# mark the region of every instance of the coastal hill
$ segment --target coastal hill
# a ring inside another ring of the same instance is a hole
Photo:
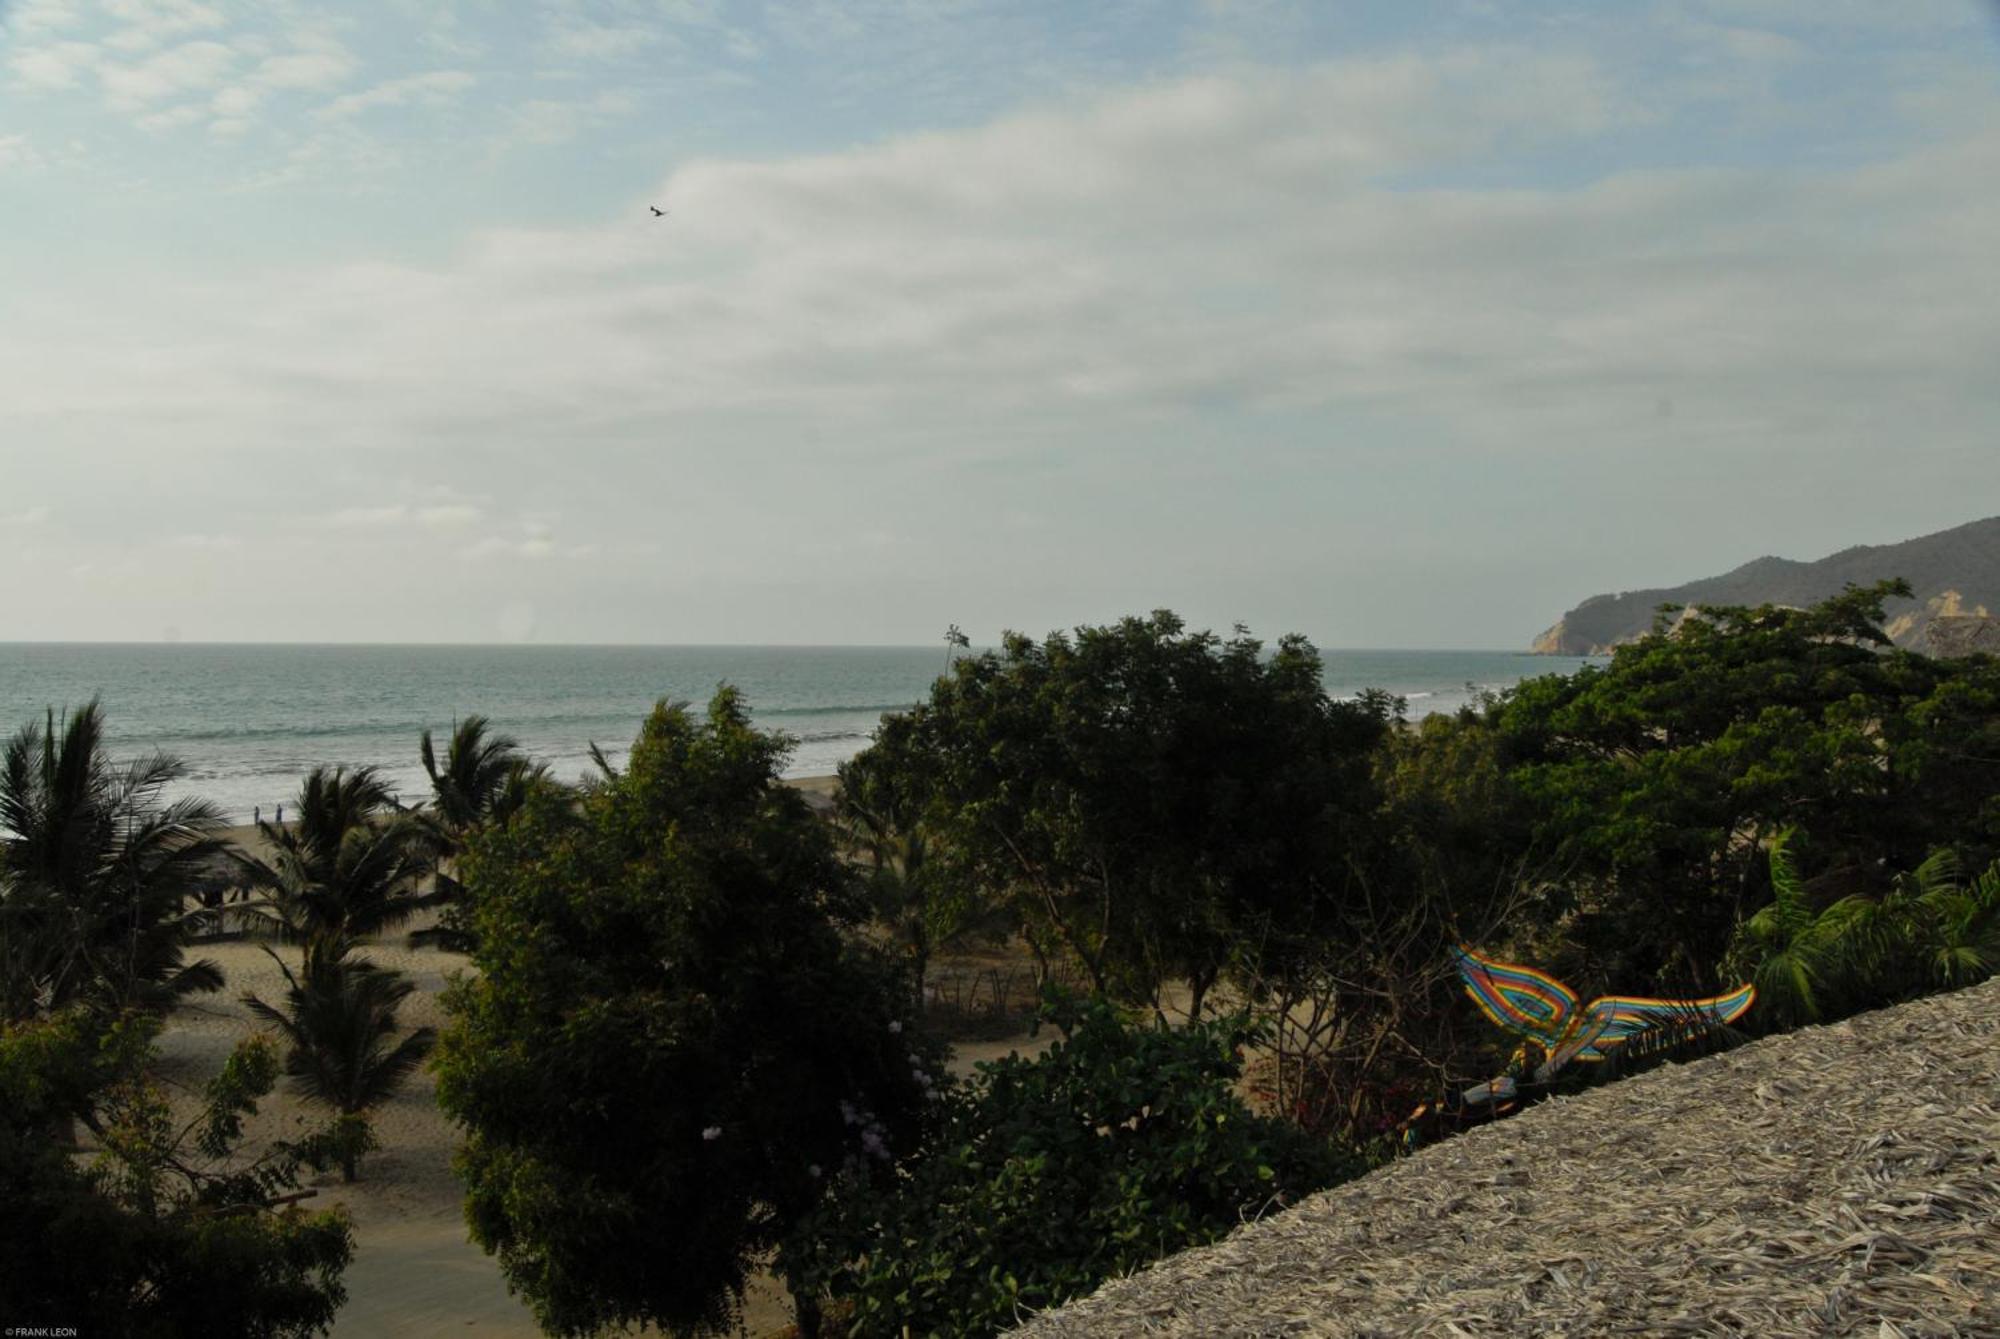
[[[1895,544],[1852,547],[1810,563],[1766,555],[1725,574],[1677,586],[1594,596],[1571,610],[1532,643],[1534,653],[1568,655],[1599,654],[1648,633],[1660,604],[1688,607],[1779,605],[1802,607],[1839,593],[1847,584],[1866,585],[1897,576],[1908,580],[1916,598],[1890,602],[1888,631],[1898,645],[1933,654],[1956,655],[2000,649],[2000,516]]]
[[[1242,1228],[1219,1243],[1180,1254],[1027,1323],[1025,1339],[1137,1334],[1171,1336],[1308,1334],[1316,1336],[1551,1334],[1971,1335],[2000,1333],[2000,1115],[1990,1097],[2000,1086],[2000,980],[1771,1039],[1686,1064],[1663,1067],[1466,1133]]]

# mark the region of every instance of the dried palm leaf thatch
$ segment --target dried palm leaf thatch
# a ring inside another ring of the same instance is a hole
[[[2000,1336],[2000,980],[1970,989],[1786,1035],[1558,1100],[1424,1151],[1027,1322],[1021,1333],[1041,1339],[1087,1335],[1487,1336],[1516,1335]]]

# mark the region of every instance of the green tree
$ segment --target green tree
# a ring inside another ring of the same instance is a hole
[[[373,767],[315,767],[304,780],[296,802],[296,821],[286,828],[265,820],[259,829],[272,854],[266,860],[245,862],[250,882],[268,893],[282,927],[294,938],[356,939],[394,927],[435,900],[419,890],[435,861],[430,830],[415,816],[396,809],[391,792]]]
[[[1010,906],[1042,963],[1067,955],[1102,997],[1163,1007],[1162,988],[1171,980],[1188,982],[1196,1015],[1223,974],[1251,955],[1264,971],[1323,932],[1368,836],[1375,799],[1369,757],[1393,718],[1393,702],[1377,694],[1358,702],[1331,702],[1323,689],[1320,656],[1304,638],[1286,637],[1271,654],[1240,629],[1226,642],[1163,612],[1035,641],[1010,633],[997,652],[959,658],[924,703],[882,734],[856,770],[895,773],[911,819],[931,835],[940,876],[966,904]]]
[[[848,1186],[819,1221],[820,1263],[835,1293],[852,1303],[855,1336],[988,1335],[1173,1252],[1216,1240],[1246,1220],[1363,1170],[1362,1162],[1285,1124],[1253,1115],[1235,1094],[1245,1033],[1235,1022],[1210,1022],[1177,1029],[1126,1027],[1108,1005],[1062,1006],[1058,1019],[1069,1035],[1032,1060],[1014,1057],[981,1067],[977,1079],[944,1098],[930,1134],[896,1179]]]
[[[435,1039],[433,1030],[424,1026],[397,1038],[397,1011],[416,986],[400,973],[384,969],[367,960],[347,957],[347,943],[320,937],[307,942],[301,971],[297,975],[271,950],[265,949],[286,977],[287,989],[280,1009],[249,993],[241,998],[255,1016],[276,1028],[288,1044],[283,1068],[304,1096],[337,1112],[350,1141],[340,1161],[344,1180],[356,1180],[359,1157],[372,1143],[366,1124],[367,1113],[388,1099],[430,1052]]]
[[[1542,902],[1546,927],[1561,926],[1590,977],[1617,979],[1623,988],[1723,986],[1717,969],[1737,924],[1767,899],[1768,875],[1761,844],[1781,829],[1798,828],[1816,865],[1809,876],[1831,873],[1862,885],[1915,865],[1935,846],[1962,841],[1988,848],[2000,833],[1991,796],[2000,791],[2000,752],[1968,741],[2000,734],[2000,687],[1991,662],[1941,662],[1893,648],[1881,628],[1884,598],[1908,592],[1900,582],[1883,582],[1804,610],[1716,608],[1618,651],[1609,667],[1525,682],[1490,713],[1504,766],[1535,814],[1532,841],[1566,870],[1562,890]]]
[[[907,954],[911,983],[920,1007],[927,970],[933,953],[970,934],[1003,934],[1014,925],[1004,906],[982,898],[979,880],[960,877],[951,865],[952,848],[940,838],[922,812],[922,800],[901,764],[912,722],[906,715],[884,718],[872,748],[840,764],[836,805],[844,838],[865,863],[864,883],[872,919],[892,932]]]
[[[106,757],[103,714],[94,700],[59,725],[54,713],[19,730],[8,742],[0,766],[0,970],[0,1003],[9,1019],[83,1000],[112,1009],[128,1006],[159,1008],[184,995],[221,988],[221,971],[210,961],[185,962],[184,949],[206,917],[188,898],[220,853],[218,812],[198,799],[165,800],[164,791],[186,775],[179,760],[157,753],[119,766]]]
[[[176,1122],[162,1093],[147,1079],[158,1023],[136,1014],[107,1023],[102,1015],[72,1012],[0,1026],[0,1306],[11,1326],[69,1326],[74,1333],[139,1336],[305,1336],[325,1332],[346,1295],[339,1279],[352,1255],[352,1234],[343,1214],[289,1208],[301,1165],[318,1160],[329,1141],[324,1135],[276,1147],[252,1162],[238,1155],[242,1123],[269,1091],[278,1065],[267,1043],[246,1042],[209,1083],[194,1117]],[[47,1135],[48,1128],[78,1119],[95,1131],[101,1151],[88,1167]]]
[[[753,730],[737,692],[720,689],[702,718],[663,702],[646,721],[626,768],[574,793],[541,786],[511,823],[475,835],[465,858],[480,972],[454,986],[436,1061],[440,1104],[468,1133],[458,1160],[470,1228],[552,1333],[574,1334],[648,1322],[677,1333],[720,1332],[737,1312],[750,1270],[773,1259],[792,1290],[802,1333],[818,1331],[818,1294],[801,1273],[798,1228],[839,1166],[882,1162],[909,1141],[937,1060],[904,1029],[908,986],[853,930],[866,906],[824,827],[778,775],[789,741]]]

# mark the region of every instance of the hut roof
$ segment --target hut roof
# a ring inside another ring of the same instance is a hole
[[[1981,986],[1778,1037],[1557,1100],[1435,1146],[1030,1320],[1019,1333],[1039,1339],[1089,1335],[1471,1336],[1517,1334],[2000,1335],[2000,979]]]

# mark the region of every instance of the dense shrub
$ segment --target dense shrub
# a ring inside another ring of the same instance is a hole
[[[1107,1004],[1067,1005],[1055,1019],[1069,1034],[1035,1059],[1010,1058],[982,1068],[972,1083],[944,1095],[924,1145],[893,1183],[856,1184],[819,1222],[823,1275],[852,1308],[854,1335],[990,1335],[1026,1314],[1090,1291],[1100,1282],[1176,1251],[1217,1239],[1241,1223],[1360,1170],[1359,1162],[1279,1121],[1254,1116],[1235,1094],[1244,1037],[1232,1023],[1213,1022],[1176,1029],[1125,1026]]]
[[[0,1029],[0,1312],[12,1327],[69,1326],[72,1333],[135,1336],[306,1336],[327,1330],[345,1294],[339,1279],[352,1254],[351,1233],[343,1214],[266,1208],[295,1185],[300,1164],[338,1156],[335,1142],[321,1135],[301,1144],[281,1144],[255,1163],[235,1157],[242,1123],[276,1079],[277,1059],[267,1043],[247,1042],[210,1084],[197,1121],[172,1120],[164,1098],[145,1078],[157,1022],[131,1015],[108,1026],[77,1012]],[[91,1128],[103,1153],[84,1168],[63,1135],[79,1121]]]

